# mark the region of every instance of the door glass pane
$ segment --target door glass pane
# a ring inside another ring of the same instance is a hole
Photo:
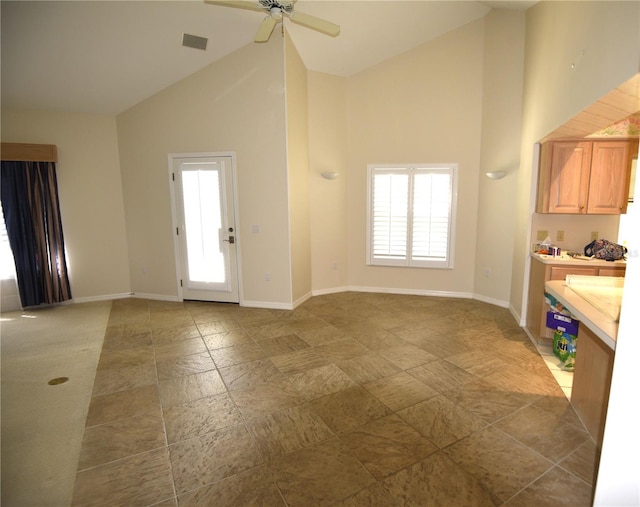
[[[182,175],[183,198],[185,218],[185,227],[189,281],[212,283],[224,283],[226,279],[224,256],[222,252],[222,221],[220,195],[220,172],[214,169],[202,170],[183,170]]]

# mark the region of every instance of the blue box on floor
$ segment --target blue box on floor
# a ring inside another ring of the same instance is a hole
[[[578,336],[579,321],[566,315],[551,311],[547,311],[546,326],[554,330],[574,336]]]

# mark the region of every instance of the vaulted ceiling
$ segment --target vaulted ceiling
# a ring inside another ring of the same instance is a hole
[[[199,0],[159,1],[2,1],[1,5],[1,85],[3,107],[117,114],[252,41],[264,14],[205,3]],[[299,0],[295,7],[297,11],[327,19],[341,26],[341,35],[334,39],[285,20],[285,26],[308,69],[341,76],[351,75],[484,16],[493,8],[526,9],[535,2],[514,0],[497,2],[414,0]],[[205,50],[183,47],[181,43],[183,32],[209,39]]]

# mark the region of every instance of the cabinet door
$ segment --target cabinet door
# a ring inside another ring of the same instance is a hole
[[[599,268],[598,271],[598,276],[624,277],[626,269],[624,268]]]
[[[551,269],[550,280],[565,280],[567,275],[579,275],[594,276],[598,275],[598,270],[594,267],[585,267],[563,266],[553,266]]]
[[[627,141],[613,141],[599,142],[595,141],[593,145],[587,207],[587,213],[594,214],[616,214],[625,213],[629,191],[631,156],[630,150],[631,144]]]
[[[589,185],[589,173],[591,161],[592,142],[581,142],[569,141],[567,142],[553,142],[549,180],[549,200],[548,213],[555,213],[580,214],[586,212],[586,208]]]

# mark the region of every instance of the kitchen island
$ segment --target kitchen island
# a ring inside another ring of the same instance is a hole
[[[566,307],[580,322],[576,350],[575,368],[571,396],[571,403],[587,429],[601,447],[604,429],[618,329],[618,322],[608,313],[590,303],[588,298],[573,289],[563,279],[545,282],[545,290]],[[597,293],[597,286],[592,286],[589,293]],[[603,288],[604,293],[608,288]],[[610,299],[610,294],[605,296]]]

